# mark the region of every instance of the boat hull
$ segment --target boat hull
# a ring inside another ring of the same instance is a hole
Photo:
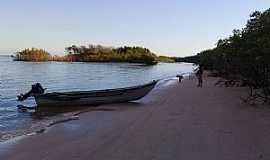
[[[119,103],[134,101],[140,99],[149,93],[155,86],[157,82],[158,81],[153,81],[153,82],[143,85],[125,88],[103,90],[89,91],[63,92],[61,93],[55,92],[51,93],[34,95],[35,99],[36,102],[38,107],[56,107],[73,106],[98,105],[102,104]]]

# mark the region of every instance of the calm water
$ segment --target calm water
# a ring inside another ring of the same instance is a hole
[[[103,89],[130,86],[141,84],[157,79],[173,76],[177,74],[191,72],[193,67],[191,64],[186,64],[182,63],[176,64],[160,64],[153,66],[148,66],[135,64],[121,63],[77,63],[55,62],[44,62],[40,63],[28,62],[14,62],[10,57],[4,56],[0,56],[0,133],[15,131],[24,129],[33,125],[37,120],[33,118],[32,113],[26,112],[19,112],[16,105],[35,106],[35,103],[33,99],[27,100],[26,102],[20,103],[16,101],[16,96],[21,93],[28,91],[33,83],[40,82],[44,87],[48,88],[47,92],[54,91],[88,90],[97,89]]]

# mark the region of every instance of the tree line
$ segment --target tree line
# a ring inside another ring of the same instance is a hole
[[[14,60],[21,61],[61,61],[84,62],[122,62],[137,63],[141,63],[151,65],[156,64],[158,56],[157,56],[148,49],[141,47],[129,47],[127,46],[115,48],[111,47],[107,47],[98,45],[79,46],[73,45],[65,48],[66,54],[63,56],[53,56],[45,50],[41,49],[31,48],[33,49],[25,49],[21,51],[16,53]]]
[[[106,47],[99,45],[89,45],[88,47],[84,46],[79,47],[75,45],[66,48],[67,55],[67,59],[74,61],[89,62],[120,62],[139,63],[152,64],[156,64],[156,58],[157,56],[148,49],[147,48],[139,47],[130,47],[126,46],[117,48],[107,47]]]
[[[256,98],[262,98],[265,100],[269,100],[270,94],[270,9],[263,12],[256,11],[251,14],[249,19],[246,25],[243,29],[239,30],[233,30],[233,34],[226,38],[218,40],[217,44],[215,48],[203,51],[192,57],[188,57],[193,61],[204,66],[205,69],[215,70],[219,74],[228,79],[240,80],[246,85],[250,87],[251,91],[251,95]],[[256,91],[255,93],[252,91]]]
[[[199,59],[197,55],[193,56],[181,57],[173,57],[174,61],[177,62],[184,62],[198,64],[199,63]]]

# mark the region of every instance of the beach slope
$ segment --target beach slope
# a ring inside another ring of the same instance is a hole
[[[148,160],[152,159],[159,160],[177,160],[175,159],[192,160],[204,159],[211,160],[239,160],[270,159],[270,109],[254,107],[244,103],[240,100],[240,96],[245,96],[246,88],[228,88],[215,86],[216,78],[211,78],[207,77],[203,88],[196,88],[196,80],[185,80],[180,84],[175,80],[172,82],[163,82],[146,97],[136,103],[114,104],[115,105],[102,106],[103,110],[93,111],[81,114],[79,120],[54,125],[48,132],[25,138],[19,141],[0,145],[0,159],[17,160],[33,160],[40,159],[57,160],[61,159],[70,160],[86,160],[90,159],[95,160],[104,160],[108,159],[113,160]]]

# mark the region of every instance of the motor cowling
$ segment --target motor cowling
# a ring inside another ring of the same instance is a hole
[[[35,94],[42,94],[44,93],[46,89],[44,89],[40,83],[35,83],[37,84],[33,84],[31,90],[28,92],[24,94],[21,94],[17,96],[18,100],[19,101],[23,101],[27,99],[29,97],[33,96]]]

